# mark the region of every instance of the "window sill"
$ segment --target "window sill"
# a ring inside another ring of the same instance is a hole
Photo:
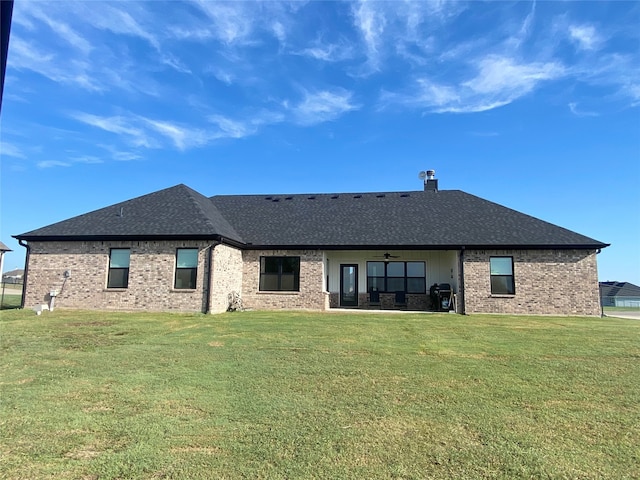
[[[105,288],[104,287],[103,292],[127,292],[128,290],[128,288],[120,287],[116,288]]]
[[[175,293],[193,293],[197,291],[197,289],[180,289],[172,288],[170,291],[170,292]]]
[[[516,295],[514,294],[490,294],[489,298],[515,298]]]
[[[258,296],[259,295],[298,295],[301,293],[298,291],[257,291]]]

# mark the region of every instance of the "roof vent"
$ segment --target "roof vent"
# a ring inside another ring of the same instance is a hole
[[[338,195],[335,195],[331,196],[331,199],[338,199],[339,197]]]
[[[378,198],[384,198],[385,196],[385,194],[379,194],[375,196]]]

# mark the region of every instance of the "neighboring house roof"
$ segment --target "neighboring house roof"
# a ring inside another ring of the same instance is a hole
[[[183,185],[174,187],[121,203],[20,235],[15,238],[28,240],[151,237],[209,238],[216,235],[249,248],[267,247],[378,248],[508,248],[602,248],[609,245],[458,190],[364,193],[273,195],[229,195],[207,198]]]
[[[630,283],[626,282],[607,281],[607,282],[599,282],[601,297],[640,297],[640,287]]]
[[[3,279],[5,277],[22,277],[24,273],[24,270],[22,269],[17,269],[10,271],[6,272],[2,275]]]
[[[13,250],[11,249],[2,242],[0,242],[0,252],[8,252]]]

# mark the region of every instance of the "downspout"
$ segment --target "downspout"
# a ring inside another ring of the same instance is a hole
[[[460,250],[459,261],[459,283],[458,304],[459,314],[466,315],[465,306],[464,283],[464,258],[465,248],[463,245]]]
[[[19,245],[26,248],[26,253],[24,270],[23,277],[23,284],[21,300],[21,304],[20,308],[25,309],[26,293],[28,280],[28,276],[30,255],[30,251],[31,251],[29,243],[23,243],[22,239],[18,240]]]
[[[600,286],[598,283],[598,295],[600,307],[600,316],[601,318],[605,318],[603,299],[601,292]],[[602,250],[599,247],[595,252],[596,256],[600,254]],[[596,260],[596,269],[597,267],[597,258]]]
[[[211,297],[213,278],[213,253],[216,246],[222,244],[222,239],[221,241],[212,243],[209,248],[208,263],[207,276],[206,280],[207,290],[205,300],[205,307],[204,309],[206,314],[211,314]]]

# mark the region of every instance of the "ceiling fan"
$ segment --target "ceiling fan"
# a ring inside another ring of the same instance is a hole
[[[390,258],[399,258],[399,256],[393,255],[387,252],[382,255],[377,255],[374,257],[380,257],[384,258],[385,261],[389,261]]]

